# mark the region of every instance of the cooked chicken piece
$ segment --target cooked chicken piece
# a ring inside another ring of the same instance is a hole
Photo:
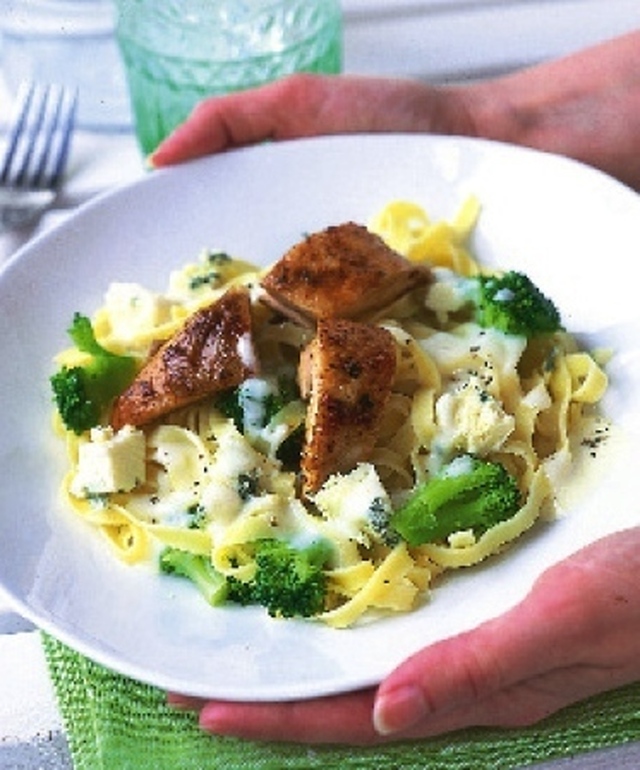
[[[302,352],[299,368],[299,379],[302,397],[309,400],[306,424],[306,438],[301,463],[304,493],[314,493],[332,473],[349,471],[360,462],[369,459],[375,444],[383,409],[389,396],[396,369],[396,348],[392,335],[383,328],[343,319],[321,319],[318,323],[317,336]]]
[[[180,330],[151,356],[130,386],[116,400],[111,417],[111,424],[115,430],[127,424],[136,426],[148,423],[163,415],[201,399],[215,392],[236,386],[256,372],[256,361],[252,341],[250,302],[246,289],[231,289],[214,303],[195,312]]]
[[[385,307],[411,289],[428,282],[431,274],[428,268],[412,264],[387,246],[381,238],[360,225],[350,222],[314,233],[294,246],[274,265],[261,282],[265,293],[263,301],[300,324],[311,325],[319,318],[333,317],[363,319],[371,317],[374,312]]]

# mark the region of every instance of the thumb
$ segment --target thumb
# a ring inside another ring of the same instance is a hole
[[[386,735],[407,730],[420,722],[478,702],[521,681],[567,664],[579,646],[575,643],[576,624],[564,622],[570,616],[564,592],[534,591],[521,603],[503,615],[489,621],[472,630],[431,645],[405,661],[382,682],[376,694],[373,713],[374,727],[379,734]]]

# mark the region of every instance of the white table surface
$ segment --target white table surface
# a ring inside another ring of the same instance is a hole
[[[0,770],[44,768],[54,770],[71,770],[72,765],[40,642],[39,632],[15,613],[0,589]],[[50,227],[84,201],[103,191],[135,179],[145,173],[135,140],[130,133],[94,134],[79,132],[74,139],[70,161],[69,178],[62,203],[63,210],[53,212],[44,219],[41,228]],[[389,19],[382,6],[390,4],[385,0],[344,0],[345,9],[350,10],[346,38],[347,51],[346,64],[350,71],[371,72],[385,68],[368,59],[371,50],[379,50],[369,45],[377,30],[388,28]],[[606,768],[635,769],[640,768],[640,735],[638,743],[601,752],[538,765],[539,770],[597,770]],[[416,29],[415,21],[432,11],[434,23],[441,25],[447,21],[441,11],[442,1],[420,2],[413,0],[404,4],[407,22],[411,22],[412,38],[415,43]],[[625,0],[616,0],[608,9],[610,22],[600,35],[612,34],[640,23],[640,5],[634,4],[635,20],[624,11]],[[574,18],[574,29],[584,29],[585,40],[577,39],[575,34],[561,46],[556,39],[553,50],[540,44],[525,58],[532,59],[574,48],[595,38],[593,25],[581,27]],[[25,236],[0,235],[0,264],[14,253],[23,243]],[[423,70],[400,72],[400,64],[412,57],[402,56],[387,67],[402,74],[431,75]],[[468,4],[452,2],[455,12],[452,22],[457,31],[461,14]],[[0,126],[6,118],[7,100],[0,82]],[[492,70],[490,66],[475,62],[475,75]],[[464,59],[462,55],[447,65],[452,74]],[[500,62],[493,70],[504,69],[510,62]],[[572,3],[558,2],[557,6],[568,6]],[[435,76],[444,74],[435,67]],[[489,9],[497,3],[484,3]],[[617,7],[624,15],[614,13]]]

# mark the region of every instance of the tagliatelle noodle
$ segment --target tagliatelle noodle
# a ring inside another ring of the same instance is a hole
[[[572,382],[572,401],[589,404],[594,404],[599,402],[603,396],[608,386],[608,379],[606,374],[590,355],[582,352],[567,355],[566,361]]]
[[[63,487],[66,492],[65,499],[70,508],[76,512],[86,523],[100,530],[119,558],[127,564],[133,564],[145,562],[151,557],[151,542],[145,526],[140,522],[134,519],[125,509],[112,505],[97,506],[86,500],[77,497],[69,493],[71,479],[66,478]]]
[[[353,625],[368,609],[379,609],[399,611],[407,611],[412,607],[419,591],[418,586],[408,577],[416,568],[416,562],[411,556],[405,544],[400,544],[389,553],[357,593],[343,605],[320,616],[321,620],[336,628],[343,628]]]
[[[479,266],[466,250],[465,245],[475,226],[480,212],[480,205],[476,198],[470,197],[464,203],[457,215],[451,223],[441,220],[434,223],[423,208],[414,202],[400,200],[391,202],[370,220],[369,228],[382,236],[389,245],[412,261],[427,262],[433,266],[449,267],[462,275],[476,275],[479,271]]]

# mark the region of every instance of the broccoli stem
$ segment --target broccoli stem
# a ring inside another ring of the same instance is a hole
[[[219,606],[226,601],[228,589],[226,578],[216,570],[206,556],[167,546],[160,555],[159,563],[160,571],[164,574],[186,578],[193,582],[209,604],[213,606]]]

